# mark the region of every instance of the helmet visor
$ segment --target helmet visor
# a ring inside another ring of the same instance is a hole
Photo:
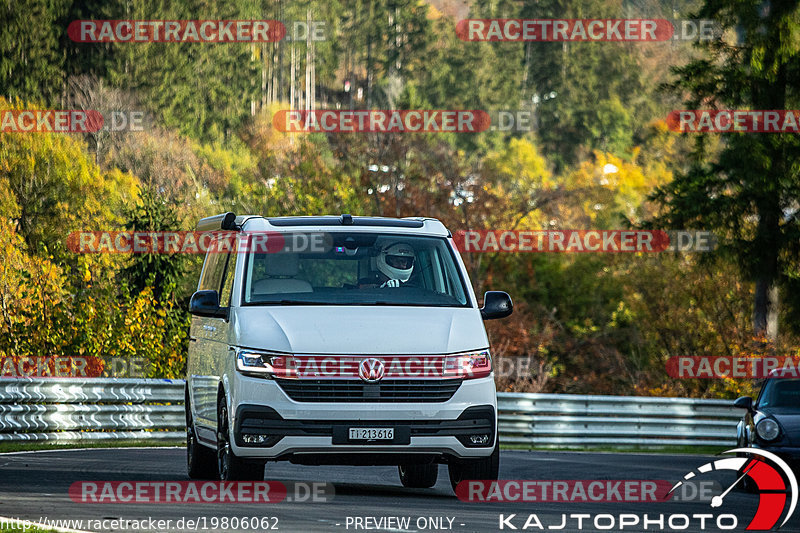
[[[387,265],[394,268],[402,270],[407,270],[412,268],[414,263],[414,257],[412,256],[391,255],[387,255],[385,259]]]

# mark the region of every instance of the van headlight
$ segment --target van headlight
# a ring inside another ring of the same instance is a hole
[[[236,352],[236,369],[241,373],[248,376],[269,378],[274,377],[289,377],[296,372],[293,356],[289,355],[255,351],[244,349],[238,349]]]
[[[780,435],[780,428],[777,422],[770,418],[765,418],[756,424],[756,432],[761,439],[767,441],[773,441]]]
[[[444,370],[443,374],[445,378],[452,378],[475,379],[489,376],[492,371],[492,365],[490,353],[487,349],[481,351],[454,355],[445,357]]]

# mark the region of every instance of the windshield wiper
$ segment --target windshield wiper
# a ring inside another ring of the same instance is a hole
[[[346,302],[328,302],[304,300],[293,300],[285,299],[280,301],[260,302],[261,303],[287,305],[320,305],[343,306],[356,306],[360,305],[375,306],[382,306],[413,305],[395,302],[381,301],[368,301],[360,302],[356,301]]]
[[[346,306],[369,305],[383,306],[402,305],[410,305],[401,303],[382,301],[346,302],[328,302],[304,300],[293,300],[286,299],[274,302],[262,302],[267,303],[285,305],[332,305],[336,306],[341,305]]]
[[[284,299],[279,301],[274,301],[262,302],[269,304],[292,305],[336,305],[335,303],[329,302],[318,301],[306,300],[294,300]]]

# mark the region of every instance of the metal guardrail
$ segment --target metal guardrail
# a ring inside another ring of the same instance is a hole
[[[511,393],[498,393],[500,440],[505,444],[531,447],[657,447],[692,445],[731,446],[736,444],[736,425],[742,414],[729,401],[669,398]],[[0,441],[49,441],[64,442],[129,439],[178,441],[184,439],[184,380],[94,379],[90,380],[70,379],[1,379],[0,384]]]
[[[638,447],[693,446],[732,446],[736,444],[736,426],[742,415],[741,410],[734,408],[730,400],[708,400],[681,398],[635,397],[590,395],[532,394],[522,393],[499,393],[498,398],[499,426],[502,443],[535,447]]]
[[[43,380],[31,379],[0,379],[0,441],[43,441],[66,442],[116,440],[156,440],[179,441],[185,438],[184,380],[94,379],[64,379]]]

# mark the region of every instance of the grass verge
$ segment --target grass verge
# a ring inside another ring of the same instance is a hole
[[[16,533],[59,533],[55,530],[51,529],[44,529],[36,527],[10,526],[12,527],[9,529],[3,529],[3,532]]]
[[[699,455],[715,455],[728,448],[716,446],[675,446],[653,447],[564,447],[531,447],[527,445],[512,444],[506,445],[501,443],[501,449],[505,450],[528,451],[583,452],[630,453],[651,453],[680,455],[684,454]],[[35,451],[86,448],[146,447],[166,447],[183,446],[186,442],[180,441],[115,440],[98,442],[92,441],[68,443],[28,442],[15,443],[7,442],[0,442],[0,453],[23,451]]]
[[[501,443],[501,449],[506,450],[531,451],[572,452],[595,452],[618,453],[640,453],[659,454],[682,455],[686,454],[693,455],[715,455],[727,449],[727,447],[713,446],[669,446],[635,447],[631,446],[611,447],[598,446],[586,447],[532,447],[525,445],[521,445],[513,444],[505,445]]]
[[[158,441],[136,440],[112,440],[108,441],[90,441],[63,443],[41,442],[0,442],[0,453],[23,451],[36,451],[65,449],[88,448],[106,448],[129,447],[162,447],[181,446],[185,444],[183,441]]]

